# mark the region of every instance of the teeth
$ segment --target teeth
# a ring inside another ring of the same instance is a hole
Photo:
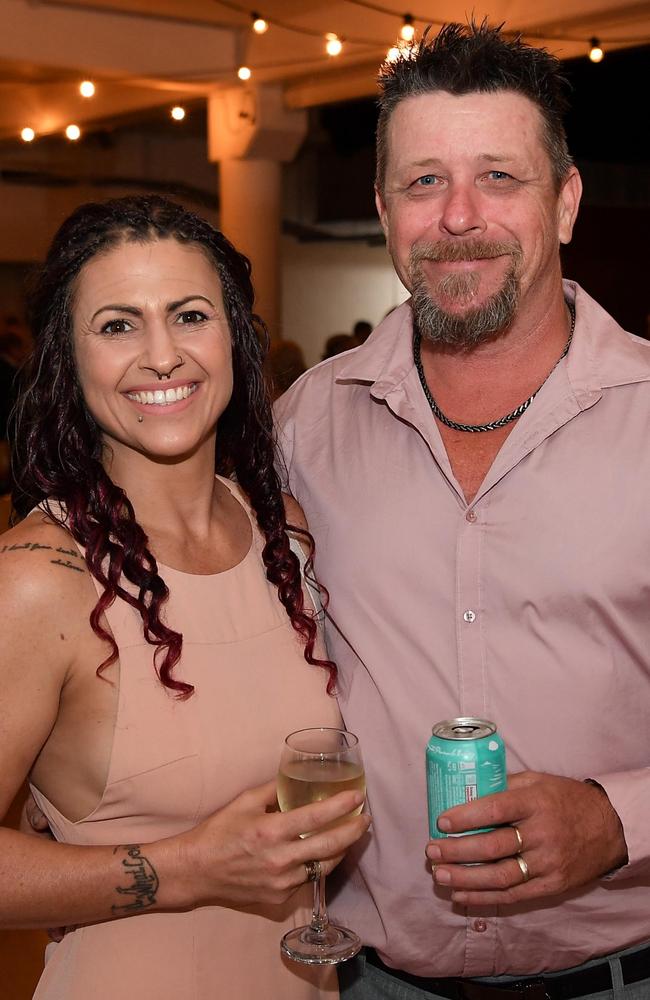
[[[196,391],[196,384],[187,384],[176,388],[169,388],[165,390],[159,389],[153,391],[149,390],[140,392],[127,393],[127,397],[142,404],[154,404],[160,406],[168,405],[187,398]]]

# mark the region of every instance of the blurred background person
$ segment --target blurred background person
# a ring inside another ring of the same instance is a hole
[[[326,340],[322,356],[322,361],[359,346],[357,340],[350,334],[341,333],[332,335]]]
[[[357,320],[354,325],[352,334],[359,345],[365,342],[372,332],[373,326],[368,320]]]
[[[284,393],[307,369],[307,367],[302,349],[296,342],[288,340],[281,340],[272,344],[267,357],[266,368],[273,401]]]

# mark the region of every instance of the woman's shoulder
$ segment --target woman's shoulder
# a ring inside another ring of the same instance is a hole
[[[59,614],[67,602],[78,608],[80,598],[85,605],[85,598],[89,593],[89,574],[83,557],[69,533],[63,526],[54,522],[42,510],[35,510],[17,525],[0,535],[0,605],[6,608],[8,603],[13,607],[18,618],[38,606],[45,604],[56,609]]]

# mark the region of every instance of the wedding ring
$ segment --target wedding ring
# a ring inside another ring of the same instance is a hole
[[[523,877],[523,883],[527,882],[530,878],[530,874],[528,866],[525,860],[521,854],[517,853],[514,857],[520,869],[521,873]]]
[[[321,865],[319,861],[308,861],[304,863],[307,878],[307,882],[315,882],[320,880],[321,874]]]
[[[516,824],[511,824],[511,828],[512,828],[515,834],[517,841],[517,852],[521,852],[523,848],[523,841],[520,832]]]

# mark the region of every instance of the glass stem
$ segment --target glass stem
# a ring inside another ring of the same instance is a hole
[[[313,882],[313,909],[310,929],[320,934],[327,929],[329,923],[326,905],[325,892],[325,880],[326,876],[323,872],[319,879]]]

